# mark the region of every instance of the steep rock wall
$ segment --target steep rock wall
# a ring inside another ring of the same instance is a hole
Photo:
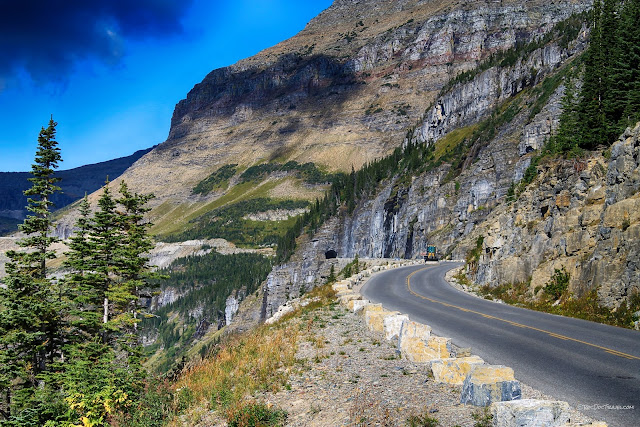
[[[586,159],[551,162],[539,167],[539,177],[512,205],[502,206],[494,211],[484,224],[476,229],[471,240],[477,236],[484,236],[483,249],[475,279],[480,284],[525,282],[529,280],[532,290],[545,285],[555,270],[563,267],[571,274],[570,291],[580,294],[597,287],[600,301],[610,307],[617,307],[627,296],[640,291],[640,177],[640,123],[633,129],[628,129],[610,150],[610,160],[597,153]]]
[[[267,317],[294,292],[303,287],[307,289],[321,283],[328,274],[328,265],[324,259],[324,251],[334,248],[340,257],[352,258],[357,255],[362,258],[416,258],[426,251],[427,245],[436,245],[441,253],[463,258],[470,245],[458,243],[487,218],[495,207],[502,203],[510,185],[520,180],[532,157],[531,151],[540,147],[557,125],[564,88],[560,86],[549,98],[545,106],[533,118],[529,117],[529,109],[524,108],[510,121],[496,131],[494,138],[478,148],[474,158],[455,180],[445,181],[451,165],[445,164],[426,173],[413,177],[410,182],[394,179],[383,184],[374,197],[359,204],[351,215],[343,214],[327,223],[309,242],[302,245],[296,256],[286,265],[276,268],[269,278],[265,289],[263,315]],[[493,73],[512,77],[503,84],[519,88],[509,96],[517,96],[526,86],[516,85],[524,71],[529,72],[529,62],[519,61],[513,66]],[[468,94],[481,93],[488,87],[486,73],[481,73],[465,85]],[[574,49],[563,56],[565,62],[585,46],[581,43],[574,43]],[[556,49],[546,46],[530,54],[530,58],[545,56],[542,52]],[[457,103],[458,108],[467,109],[466,103]],[[483,110],[477,112],[476,117],[488,114]],[[463,115],[457,110],[452,110],[451,115]]]
[[[437,100],[434,104],[426,113],[421,123],[413,132],[411,140],[420,142],[431,141],[435,142],[447,134],[450,130],[468,125],[487,115],[502,102],[516,95],[525,88],[535,86],[556,69],[585,48],[587,31],[585,27],[580,34],[579,38],[564,48],[555,43],[536,50],[525,58],[520,58],[515,66],[509,67],[492,67],[481,73],[468,83],[460,84]],[[534,150],[540,147],[539,141],[532,141],[526,145],[524,149]]]

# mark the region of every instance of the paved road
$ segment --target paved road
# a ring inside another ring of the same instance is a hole
[[[640,332],[581,320],[532,311],[484,300],[453,288],[443,278],[446,271],[461,264],[443,263],[435,266],[415,266],[392,270],[374,275],[362,289],[362,293],[370,300],[384,304],[385,308],[406,313],[413,320],[430,325],[435,335],[451,337],[454,344],[461,347],[472,347],[472,353],[480,356],[490,364],[503,364],[513,368],[517,379],[555,398],[566,401],[587,415],[607,422],[611,426],[640,426]],[[635,409],[620,409],[631,405]]]

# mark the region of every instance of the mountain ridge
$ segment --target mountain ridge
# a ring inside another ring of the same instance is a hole
[[[61,209],[88,194],[92,193],[104,185],[105,181],[108,176],[113,180],[119,176],[139,159],[156,147],[154,146],[147,149],[139,150],[130,155],[110,160],[57,171],[56,176],[61,179],[60,185],[62,191],[53,195],[52,199],[56,209]],[[0,234],[18,230],[15,225],[26,217],[27,197],[23,195],[23,191],[29,188],[31,184],[28,180],[31,176],[31,172],[0,172],[0,220],[15,220],[8,223],[14,226],[0,227]]]

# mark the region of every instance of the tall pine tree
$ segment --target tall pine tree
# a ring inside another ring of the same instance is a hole
[[[77,232],[71,240],[66,266],[72,270],[67,280],[73,306],[72,316],[76,339],[70,342],[68,347],[69,359],[63,373],[66,396],[73,410],[68,413],[72,422],[83,419],[100,424],[107,421],[111,413],[119,407],[132,404],[141,394],[146,373],[142,365],[142,350],[137,332],[136,324],[139,320],[139,300],[152,276],[147,258],[142,255],[154,246],[147,232],[151,224],[144,221],[144,214],[149,210],[145,205],[154,196],[131,193],[124,181],[120,185],[120,198],[113,198],[108,180],[99,198],[96,212],[91,217],[86,197],[80,208],[81,215],[76,224]]]
[[[619,47],[615,72],[616,82],[621,89],[616,96],[617,100],[623,107],[620,119],[622,128],[635,125],[640,119],[640,24],[640,0],[626,0],[621,12],[619,29],[616,42]]]
[[[602,4],[601,0],[594,0],[592,14],[591,34],[589,47],[585,55],[583,84],[581,94],[581,100],[578,110],[578,118],[580,125],[580,138],[579,143],[582,148],[593,149],[606,141],[606,124],[603,106],[603,100],[605,89],[606,75],[603,41],[603,33]]]
[[[41,406],[48,404],[41,399],[42,392],[53,387],[48,370],[62,358],[62,324],[66,310],[62,290],[59,283],[48,276],[46,261],[57,257],[51,247],[58,239],[50,235],[52,223],[50,214],[53,206],[51,196],[61,189],[55,184],[60,180],[54,176],[54,171],[62,160],[55,136],[57,123],[51,119],[47,128],[40,131],[35,161],[32,167],[31,188],[23,193],[28,196],[28,209],[30,213],[19,228],[26,236],[17,242],[24,250],[6,252],[10,261],[6,265],[7,276],[4,282],[5,286],[0,288],[0,383],[4,396],[1,414],[5,420],[12,420],[23,425],[40,425],[40,415],[46,411]]]

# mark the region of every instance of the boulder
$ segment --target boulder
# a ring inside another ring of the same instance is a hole
[[[346,289],[348,290],[344,290],[338,291],[336,293],[336,297],[340,298],[340,297],[353,294],[355,292],[352,290]]]
[[[408,360],[415,363],[428,363],[441,358],[440,352],[428,347],[426,342],[420,338],[407,338],[402,341],[400,349],[402,355]]]
[[[400,331],[398,338],[398,349],[402,355],[412,362],[422,362],[422,363],[441,358],[440,352],[433,348],[428,346],[429,339],[431,338],[431,326],[408,320],[403,322]]]
[[[348,286],[345,284],[341,284],[337,283],[333,285],[332,286],[333,290],[338,293],[350,290]]]
[[[360,294],[353,293],[349,293],[349,294],[340,295],[339,298],[341,304],[345,306],[347,306],[348,302],[352,300],[356,300],[361,298]]]
[[[363,310],[365,306],[370,305],[370,304],[369,300],[365,300],[355,299],[356,300],[352,300],[348,301],[347,306],[349,310],[355,313],[357,313]]]
[[[432,349],[435,353],[439,355],[439,358],[451,358],[451,339],[444,337],[438,337],[432,336],[428,339],[427,344],[428,348]]]
[[[384,318],[398,314],[398,312],[382,311],[369,310],[365,312],[364,316],[366,324],[370,331],[382,333],[384,332]]]
[[[362,315],[366,315],[367,312],[380,312],[384,311],[382,304],[377,304],[369,303],[363,307]]]
[[[426,340],[424,337],[407,337],[403,338],[399,347],[401,354],[413,363],[427,363],[444,358],[450,358],[450,353],[449,352],[451,345],[449,338],[427,336]]]
[[[563,401],[555,401],[528,399],[501,402],[495,402],[491,404],[491,410],[493,417],[493,426],[504,427],[538,426],[541,427],[565,426],[570,418],[568,403]]]
[[[477,406],[488,406],[494,402],[517,400],[521,398],[521,389],[519,381],[515,380],[513,369],[499,365],[485,365],[474,367],[464,380],[461,395],[461,403]]]
[[[420,323],[408,320],[404,322],[403,321],[399,335],[399,346],[401,345],[401,341],[405,338],[422,338],[426,341],[430,336],[431,331],[431,327]]]
[[[408,323],[409,319],[407,315],[395,314],[397,315],[390,315],[384,318],[383,322],[385,337],[387,340],[391,340],[398,339],[400,332],[402,328],[403,322],[407,321]]]
[[[471,356],[471,349],[470,347],[467,347],[463,348],[455,348],[452,352],[454,356],[455,357],[460,358],[467,357]]]
[[[467,376],[475,366],[482,365],[484,364],[484,360],[477,356],[469,356],[471,357],[449,358],[433,361],[431,367],[435,382],[456,385],[462,385]]]

